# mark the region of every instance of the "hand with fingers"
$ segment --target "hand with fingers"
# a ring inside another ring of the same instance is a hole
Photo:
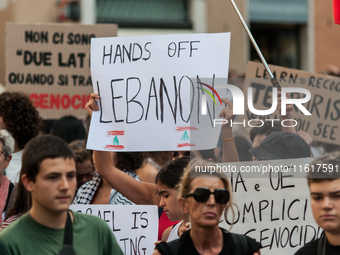
[[[182,226],[180,226],[178,231],[179,237],[185,232],[191,228],[190,223],[191,222],[185,222],[187,223],[182,222],[184,223],[180,225]]]
[[[100,96],[98,94],[94,93],[92,93],[90,97],[90,100],[86,103],[85,108],[87,111],[90,117],[92,116],[92,111],[98,111],[99,109],[98,105],[97,104],[96,99],[100,99]]]
[[[221,100],[224,104],[225,102],[225,107],[224,107],[219,115],[219,117],[224,119],[225,121],[226,119],[226,123],[222,125],[222,136],[225,132],[225,135],[229,136],[230,134],[232,137],[232,129],[231,122],[235,120],[236,115],[233,115],[233,105],[232,101],[227,98],[222,98]],[[226,138],[228,137],[223,137]]]

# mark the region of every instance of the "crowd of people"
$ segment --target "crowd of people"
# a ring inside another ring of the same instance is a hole
[[[43,120],[27,96],[21,93],[3,92],[0,96],[0,214],[0,254],[88,254],[123,254],[112,232],[106,223],[98,218],[68,210],[70,204],[155,205],[159,206],[159,236],[153,254],[261,254],[261,244],[252,238],[232,233],[219,227],[221,217],[229,210],[232,203],[232,190],[228,179],[220,173],[214,173],[214,178],[207,178],[206,174],[191,176],[196,166],[211,166],[220,162],[228,162],[270,160],[314,157],[312,139],[307,133],[267,122],[262,127],[253,127],[248,138],[234,134],[230,121],[222,125],[218,148],[204,151],[144,152],[126,152],[90,151],[86,149],[86,139],[88,127],[85,122],[71,116],[66,116],[58,120]],[[296,254],[340,254],[340,177],[338,171],[328,171],[307,175],[311,198],[312,211],[316,222],[324,231],[323,236],[301,248]],[[314,160],[311,166],[321,164],[338,166],[340,161],[339,146],[325,144],[325,155]],[[222,100],[225,105],[218,117],[228,120],[234,119],[232,101],[226,98]],[[100,96],[93,94],[86,106],[89,116],[98,109],[96,101]],[[286,115],[281,116],[281,121],[291,117],[292,106],[287,106]],[[323,253],[317,253],[320,248]]]

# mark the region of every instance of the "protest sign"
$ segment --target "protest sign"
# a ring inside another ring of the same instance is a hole
[[[117,25],[87,25],[44,23],[6,23],[6,87],[7,91],[20,91],[29,94],[30,98],[43,118],[59,118],[65,115],[74,115],[80,118],[85,118],[86,114],[85,105],[89,99],[89,95],[93,92],[90,71],[90,46],[91,38],[109,36],[116,36],[117,32]]]
[[[122,250],[124,255],[136,254],[134,255],[143,254],[152,254],[155,246],[153,243],[157,241],[158,235],[158,213],[157,206],[143,205],[71,205],[69,209],[82,213],[96,216],[104,220],[113,232],[118,243]]]
[[[99,105],[100,111],[93,113],[91,123],[87,148],[101,150],[143,151],[206,149],[216,147],[220,126],[214,128],[213,121],[219,114],[223,106],[220,98],[226,97],[226,90],[220,90],[214,89],[217,82],[226,84],[228,69],[230,36],[229,32],[219,34],[200,34],[178,35],[149,36],[114,38],[97,38],[92,40],[91,49],[91,71],[94,91],[100,95]],[[201,114],[202,108],[206,110],[207,114]]]
[[[223,163],[219,164],[229,178],[233,191],[231,208],[235,211],[234,217],[230,210],[227,216],[227,222],[224,218],[220,225],[224,228],[236,233],[244,234],[255,239],[262,244],[261,255],[277,254],[276,255],[292,254],[305,244],[321,235],[322,230],[317,225],[314,220],[311,212],[309,191],[306,178],[309,163],[314,159],[306,158],[304,159],[277,160],[231,163]]]
[[[323,142],[335,144],[340,144],[339,120],[340,118],[340,79],[293,69],[280,67],[271,65],[270,68],[282,87],[306,88],[311,94],[311,99],[302,105],[312,114],[308,116],[304,114],[295,106],[293,110],[293,116],[297,130],[301,130],[306,132],[312,136],[313,140]],[[269,77],[262,64],[258,63],[250,62],[248,64],[244,88],[245,95],[248,87],[252,87],[254,96],[252,101],[255,108],[261,110],[270,108],[272,104],[272,86],[270,82]],[[277,111],[270,115],[260,116],[251,113],[247,107],[245,115],[239,116],[239,120],[262,119],[260,120],[271,119],[279,119],[279,112]],[[290,93],[290,97],[294,99],[305,97],[300,93]]]

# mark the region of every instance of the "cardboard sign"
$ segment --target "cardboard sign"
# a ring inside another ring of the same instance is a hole
[[[157,206],[143,205],[125,205],[121,206],[117,205],[71,205],[69,209],[82,213],[96,216],[102,219],[107,223],[114,234],[117,242],[121,248],[124,255],[136,254],[152,254],[155,246],[153,243],[157,241],[158,235],[158,211]]]
[[[340,144],[340,131],[339,127],[340,111],[340,79],[313,73],[270,65],[270,68],[282,87],[297,87],[309,90],[311,94],[311,100],[307,103],[303,104],[308,111],[313,115],[309,116],[305,115],[295,106],[293,112],[293,117],[296,121],[297,125],[297,130],[303,130],[312,136],[313,140],[335,144]],[[253,104],[255,108],[261,110],[270,108],[272,104],[272,86],[270,82],[269,77],[262,64],[258,63],[250,62],[248,64],[244,88],[245,95],[248,87],[253,87]],[[278,110],[268,116],[258,116],[251,113],[247,107],[246,115],[238,116],[241,120],[245,119],[247,121],[251,119],[278,119],[279,115]],[[305,96],[298,93],[291,93],[290,98],[301,98]]]
[[[231,183],[233,193],[232,198],[233,202],[232,207],[235,213],[235,217],[229,210],[227,217],[227,221],[223,220],[221,226],[226,229],[231,229],[232,232],[244,234],[255,239],[262,244],[261,254],[265,255],[274,254],[278,255],[293,254],[302,246],[312,240],[319,237],[322,231],[314,221],[311,210],[309,190],[305,176],[309,163],[314,159],[310,158],[304,159],[297,159],[231,163],[218,164],[225,167],[227,175]]]
[[[153,151],[173,150],[208,149],[216,147],[220,126],[214,128],[213,120],[217,118],[223,106],[219,99],[226,96],[226,89],[215,90],[215,85],[219,83],[226,83],[228,70],[230,37],[229,32],[219,34],[200,34],[178,35],[149,36],[114,38],[97,38],[92,40],[91,49],[91,71],[94,90],[101,97],[98,103],[101,111],[93,112],[87,147],[96,150]],[[206,114],[201,114],[202,108],[206,110]]]
[[[30,98],[43,118],[59,118],[65,115],[73,115],[80,118],[85,118],[86,114],[85,105],[89,99],[89,95],[93,92],[90,71],[90,46],[91,38],[110,36],[116,36],[117,32],[117,25],[87,25],[44,23],[6,23],[6,87],[7,91],[20,91],[29,94]]]

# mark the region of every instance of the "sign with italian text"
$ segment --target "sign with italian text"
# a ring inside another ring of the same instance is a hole
[[[170,35],[112,38],[98,38],[92,39],[91,48],[91,71],[94,92],[101,96],[97,103],[100,110],[93,113],[91,123],[87,147],[96,150],[148,151],[212,149],[216,147],[220,126],[214,128],[214,121],[218,116],[224,106],[219,98],[226,97],[226,90],[220,90],[216,88],[217,83],[226,84],[228,73],[230,38],[229,32],[219,34],[204,34]],[[202,109],[206,110],[202,115]]]
[[[233,194],[231,208],[234,212],[234,216],[230,209],[226,217],[221,223],[222,227],[236,233],[243,234],[255,239],[262,244],[261,254],[266,255],[274,254],[278,255],[293,254],[300,248],[307,243],[321,236],[322,230],[314,221],[311,210],[309,189],[307,183],[306,175],[309,170],[309,163],[314,159],[310,158],[302,159],[276,160],[249,162],[227,163],[218,164],[222,172],[226,173],[231,184]],[[332,170],[339,171],[337,168]]]
[[[93,91],[90,70],[90,47],[91,39],[98,37],[117,36],[117,25],[90,25],[68,24],[46,23],[6,23],[6,91],[18,91],[27,93],[39,112],[43,118],[59,118],[65,115],[73,115],[80,118],[86,118],[85,104],[89,101],[89,96]]]

